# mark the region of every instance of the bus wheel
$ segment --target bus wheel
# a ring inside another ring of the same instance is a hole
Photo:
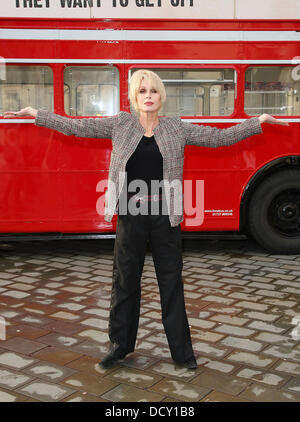
[[[288,169],[269,176],[257,187],[252,196],[248,210],[248,222],[250,231],[255,240],[261,245],[268,250],[275,253],[287,253],[296,254],[300,252],[300,170],[294,169]]]

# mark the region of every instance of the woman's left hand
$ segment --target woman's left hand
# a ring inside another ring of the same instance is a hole
[[[272,116],[268,114],[264,113],[258,117],[261,124],[262,123],[278,124],[280,125],[289,126],[289,123],[275,118]]]

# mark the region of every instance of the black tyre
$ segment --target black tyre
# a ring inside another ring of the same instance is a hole
[[[253,193],[248,210],[248,225],[251,233],[255,240],[262,246],[273,253],[292,254],[296,254],[300,253],[300,170],[296,169],[286,169],[267,177],[260,184]]]

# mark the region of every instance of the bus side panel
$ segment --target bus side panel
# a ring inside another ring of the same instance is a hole
[[[31,231],[48,231],[53,229],[53,225],[58,229],[60,225],[61,215],[61,200],[58,161],[60,145],[54,138],[54,134],[45,129],[35,127],[32,123],[20,124],[0,124],[1,178],[0,185],[1,198],[0,203],[0,232],[18,231],[22,232]]]

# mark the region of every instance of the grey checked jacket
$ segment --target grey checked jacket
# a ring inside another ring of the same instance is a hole
[[[168,212],[171,226],[175,227],[183,221],[183,203],[182,182],[185,145],[192,145],[215,148],[222,146],[229,146],[253,135],[263,133],[258,117],[250,118],[234,126],[224,129],[219,129],[215,127],[200,125],[196,125],[182,121],[179,117],[160,117],[158,126],[153,131],[157,143],[163,158],[163,168],[165,192],[169,192],[169,199],[167,200]],[[112,150],[109,171],[108,187],[105,196],[104,220],[110,223],[117,209],[118,201],[125,179],[125,169],[127,161],[135,150],[145,131],[140,122],[137,114],[121,112],[117,116],[102,118],[92,118],[74,119],[58,115],[43,109],[38,109],[35,121],[36,126],[42,126],[70,135],[87,138],[107,138],[112,139]],[[174,186],[169,191],[168,186]],[[179,179],[180,183],[176,183]]]

